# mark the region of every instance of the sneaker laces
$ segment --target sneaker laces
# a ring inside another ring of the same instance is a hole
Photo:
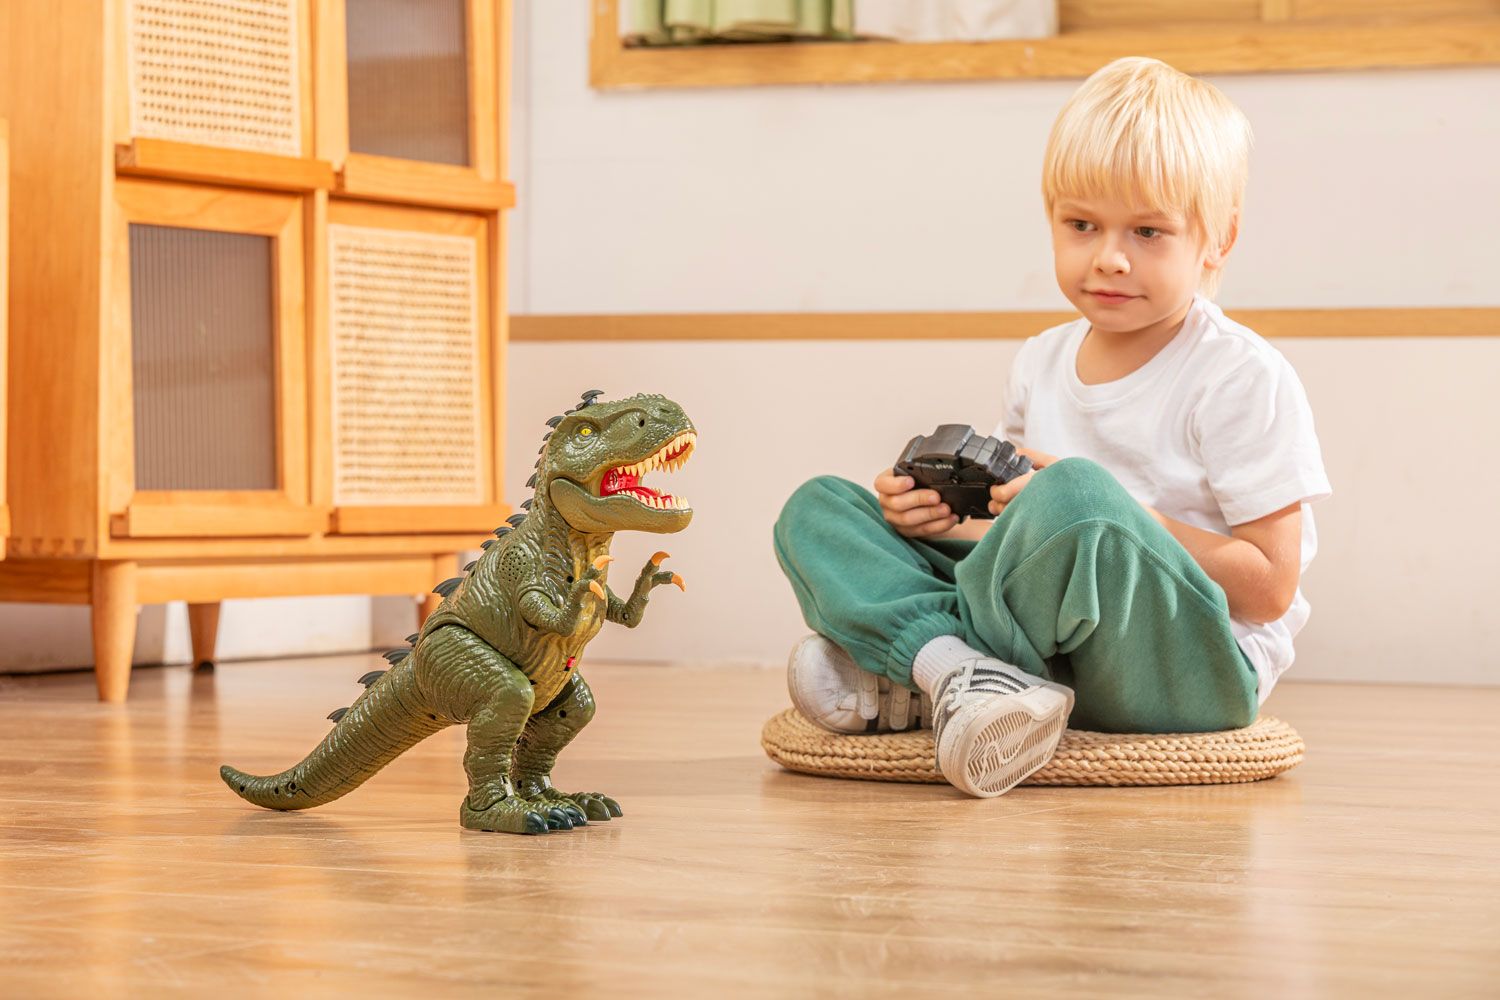
[[[954,692],[945,708],[955,711],[971,702],[998,694],[1019,694],[1038,685],[1029,684],[1010,672],[988,665],[1002,662],[989,657],[972,657],[960,664],[958,669],[938,682],[938,692],[933,700],[942,703],[950,690]]]
[[[939,682],[933,699],[936,708],[934,726],[940,729],[943,722],[971,702],[994,696],[1019,694],[1035,686],[1019,679],[1009,672],[989,665],[1001,662],[988,657],[973,657],[963,661],[957,669],[944,676]]]

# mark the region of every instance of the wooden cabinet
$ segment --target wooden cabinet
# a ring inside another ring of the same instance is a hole
[[[511,11],[504,0],[117,0],[60,7],[50,0],[8,0],[8,72],[0,87],[0,115],[11,118],[13,236],[31,250],[11,263],[8,559],[0,565],[0,600],[91,604],[100,698],[124,699],[139,605],[186,600],[197,659],[211,662],[220,600],[239,597],[348,593],[425,593],[510,512],[501,499],[504,336],[503,217],[514,196],[504,179],[503,59]]]

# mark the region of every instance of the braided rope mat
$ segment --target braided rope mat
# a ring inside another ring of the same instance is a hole
[[[1106,786],[1246,783],[1273,777],[1301,763],[1306,746],[1295,729],[1274,717],[1263,716],[1244,729],[1216,732],[1179,734],[1113,734],[1067,729],[1052,760],[1023,783],[1029,785]],[[822,729],[791,708],[769,719],[762,731],[762,745],[770,758],[789,770],[810,774],[883,781],[940,783],[945,780],[935,768],[932,731],[842,736]]]

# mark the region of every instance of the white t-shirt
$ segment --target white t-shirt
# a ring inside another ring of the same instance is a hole
[[[1012,367],[1003,418],[996,435],[1058,457],[1085,456],[1109,470],[1133,497],[1173,519],[1228,536],[1230,528],[1302,501],[1301,565],[1304,572],[1317,550],[1316,533],[1309,503],[1331,495],[1305,391],[1289,362],[1262,337],[1226,317],[1213,302],[1197,297],[1178,335],[1145,365],[1119,380],[1087,386],[1078,379],[1075,356],[1090,326],[1084,318],[1042,332],[1024,343]],[[1232,619],[1233,633],[1258,672],[1261,702],[1294,658],[1293,639],[1307,621],[1310,607],[1299,589],[1286,615],[1272,623],[1256,624]]]

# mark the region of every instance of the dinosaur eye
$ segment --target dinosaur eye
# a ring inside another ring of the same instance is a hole
[[[593,432],[593,428],[586,426],[581,426],[578,432],[580,436],[590,436]]]

